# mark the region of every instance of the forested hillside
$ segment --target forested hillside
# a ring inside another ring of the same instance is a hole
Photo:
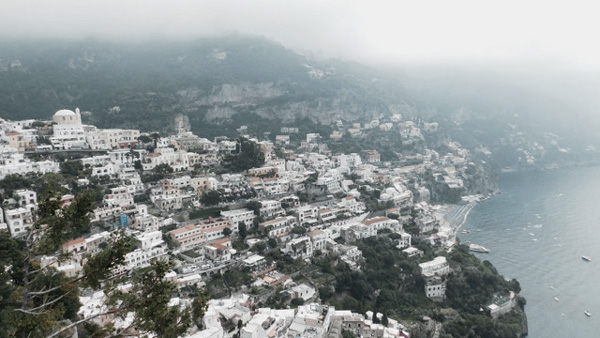
[[[597,82],[595,76],[540,70],[504,71],[502,67],[464,67],[425,66],[397,68],[375,65],[367,66],[343,60],[317,59],[302,55],[264,38],[243,36],[174,41],[150,41],[126,44],[95,40],[67,41],[35,40],[3,41],[0,53],[0,117],[10,119],[34,118],[49,119],[56,110],[82,108],[84,122],[103,127],[129,127],[149,131],[174,131],[174,116],[181,114],[188,116],[193,131],[205,137],[237,135],[236,129],[245,124],[251,134],[271,133],[271,138],[284,126],[297,126],[304,132],[318,131],[326,137],[337,120],[348,122],[366,122],[376,118],[387,122],[393,114],[410,120],[419,119],[440,123],[452,138],[499,167],[537,167],[596,160],[600,146],[595,132],[600,125],[595,116]]]

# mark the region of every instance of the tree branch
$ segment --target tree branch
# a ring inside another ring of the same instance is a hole
[[[43,295],[59,289],[67,285],[70,285],[78,282],[88,277],[84,275],[75,279],[68,281],[63,284],[57,286],[47,290],[43,290],[35,292],[29,292],[29,295],[34,296]]]
[[[15,309],[14,310],[14,311],[18,311],[26,313],[35,314],[44,314],[42,313],[29,313],[40,309],[44,309],[44,308],[57,302],[63,298],[71,292],[69,291],[60,296],[53,300],[48,302],[44,301],[42,305],[26,310],[21,308]]]
[[[12,311],[19,312],[32,315],[43,315],[47,313],[43,312],[34,312],[26,310],[21,308],[17,308]]]
[[[101,313],[96,314],[73,323],[47,336],[46,337],[46,338],[50,338],[58,336],[59,334],[76,326],[82,323],[98,317],[115,313],[122,311],[117,309],[116,310],[112,310]]]
[[[63,287],[62,283],[61,285],[59,285],[50,289],[44,290],[43,289],[40,291],[34,292],[32,292],[28,293],[32,296],[35,296],[44,295],[56,290],[57,290]]]

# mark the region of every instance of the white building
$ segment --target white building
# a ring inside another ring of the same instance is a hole
[[[221,216],[226,219],[230,222],[232,231],[234,232],[238,232],[239,224],[243,222],[248,227],[252,226],[254,220],[256,216],[255,216],[253,211],[245,208],[241,209],[226,211],[221,211]]]
[[[326,250],[326,243],[328,238],[327,233],[321,230],[315,230],[308,233],[307,234],[310,239],[311,239],[313,250],[321,250],[322,252]]]
[[[277,238],[281,239],[285,236],[290,234],[289,233],[296,223],[296,219],[292,216],[285,217],[281,217],[258,224],[260,229],[267,229],[267,236],[270,238]]]
[[[185,151],[177,151],[171,148],[166,147],[164,148],[156,148],[154,153],[145,154],[141,160],[144,170],[153,170],[157,165],[166,164],[173,168],[175,172],[187,171],[193,163],[190,163],[190,157],[196,158],[199,155]]]
[[[167,244],[162,239],[162,231],[155,231],[153,232],[139,234],[133,237],[138,247],[125,255],[125,264],[115,269],[115,273],[120,273],[131,270],[149,266],[152,260],[166,256],[168,252]]]
[[[261,217],[266,218],[285,216],[285,211],[282,209],[280,201],[270,200],[264,200],[260,202],[261,204],[260,213]]]
[[[13,193],[13,197],[17,197],[19,206],[25,208],[30,209],[30,211],[32,211],[37,208],[37,193],[31,190],[21,189],[22,190],[18,190]]]
[[[426,296],[431,299],[435,301],[441,301],[445,299],[446,283],[442,278],[437,276],[433,276],[426,279],[425,288],[424,286]]]
[[[288,242],[285,247],[282,251],[287,254],[291,256],[292,258],[296,258],[300,257],[304,259],[304,258],[308,258],[312,257],[313,253],[313,248],[311,239],[307,235],[302,237],[296,238]]]
[[[50,140],[54,148],[59,149],[81,149],[88,148],[84,128],[81,121],[81,115],[78,107],[75,112],[64,109],[56,112],[53,117],[53,135]]]
[[[450,268],[446,258],[447,257],[439,256],[431,261],[425,262],[418,265],[421,269],[421,273],[426,277],[431,277],[436,275],[438,276],[442,276],[446,275],[450,272]]]
[[[4,179],[6,176],[14,174],[18,175],[22,175],[33,172],[43,174],[50,172],[56,173],[60,171],[59,164],[53,161],[47,160],[34,162],[29,159],[24,157],[24,154],[18,152],[16,148],[6,145],[0,145],[0,179]]]
[[[30,209],[20,207],[15,209],[4,209],[6,223],[10,232],[13,237],[17,237],[26,234],[33,224],[34,223],[32,213]]]
[[[318,223],[317,217],[318,215],[318,209],[316,206],[310,205],[306,205],[308,206],[303,206],[298,208],[297,211],[297,215],[299,224],[302,225],[316,223]]]
[[[104,150],[115,149],[132,148],[137,144],[140,134],[139,130],[131,129],[98,129],[92,126],[89,126],[86,131],[85,135],[86,141],[91,149],[106,149]]]

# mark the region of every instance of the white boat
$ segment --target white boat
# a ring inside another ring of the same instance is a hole
[[[533,233],[529,233],[530,236],[535,236],[535,234]]]
[[[469,246],[469,250],[471,251],[483,253],[489,253],[489,250],[482,246],[475,244],[470,244]]]
[[[556,297],[554,297],[554,300],[557,302],[559,302],[559,299]]]
[[[582,259],[589,262],[590,260],[591,262],[591,258],[587,256],[585,256],[585,255],[581,257]]]
[[[591,317],[591,313],[587,311],[584,311],[584,314],[589,317]]]

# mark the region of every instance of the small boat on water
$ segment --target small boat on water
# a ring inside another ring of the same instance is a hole
[[[554,297],[554,300],[557,302],[559,302],[559,299],[556,297]]]
[[[591,262],[591,258],[587,256],[585,256],[585,255],[581,257],[582,259],[589,262],[590,260]]]
[[[469,246],[469,250],[471,251],[483,253],[489,253],[489,250],[482,246],[475,244],[470,244]]]
[[[587,317],[591,317],[591,313],[587,311],[584,311],[584,313]]]
[[[529,233],[530,236],[535,236],[535,234],[533,233]]]

